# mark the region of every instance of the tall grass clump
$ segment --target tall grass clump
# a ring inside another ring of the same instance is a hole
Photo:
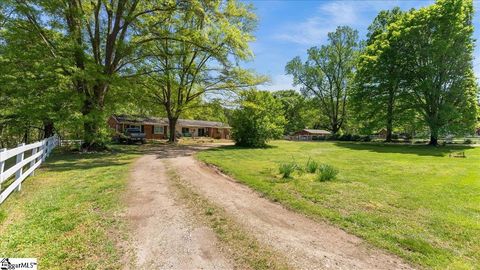
[[[297,167],[297,166],[295,163],[291,162],[289,163],[283,163],[279,165],[279,172],[282,176],[282,178],[290,178],[292,173],[294,172]]]
[[[329,181],[335,179],[338,173],[338,170],[334,167],[332,165],[326,164],[322,164],[319,166],[317,178],[320,182]]]
[[[319,165],[316,161],[311,159],[310,157],[306,164],[306,171],[309,173],[315,173],[317,170],[319,166]]]

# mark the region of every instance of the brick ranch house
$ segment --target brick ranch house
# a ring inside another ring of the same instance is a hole
[[[139,116],[119,115],[112,115],[108,120],[108,125],[116,134],[123,133],[126,128],[131,128],[135,127],[140,129],[146,135],[146,139],[167,139],[169,134],[168,119],[166,118],[160,118]],[[224,123],[220,122],[196,120],[178,119],[176,127],[176,134],[180,137],[209,137],[217,139],[230,139],[230,131],[231,127]]]

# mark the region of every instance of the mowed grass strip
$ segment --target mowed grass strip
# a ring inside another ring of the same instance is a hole
[[[339,142],[300,142],[274,141],[267,149],[250,149],[234,147],[224,147],[200,152],[196,155],[200,160],[217,166],[240,181],[259,191],[269,198],[316,219],[326,220],[379,246],[399,255],[414,263],[431,268],[476,269],[480,264],[480,147],[433,147],[421,145],[388,145]],[[290,179],[282,179],[278,172],[279,164],[293,162],[305,167],[309,157],[320,163],[332,164],[340,172],[335,180],[326,182],[316,181],[316,175],[303,172],[295,172]],[[449,157],[449,154],[464,151],[466,158]]]
[[[91,154],[67,153],[55,153],[36,171],[36,175],[25,180],[21,192],[14,192],[0,207],[0,257],[37,257],[40,269],[110,269],[119,268],[118,262],[121,255],[116,241],[124,237],[122,220],[118,214],[121,209],[121,195],[125,189],[129,165],[138,154],[127,150],[134,150],[133,146],[123,146],[115,152]]]

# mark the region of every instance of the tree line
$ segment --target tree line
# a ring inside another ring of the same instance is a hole
[[[306,127],[329,129],[333,134],[371,134],[385,129],[387,141],[391,141],[395,131],[415,132],[428,129],[431,144],[436,145],[440,135],[472,133],[478,114],[477,102],[478,88],[473,71],[473,0],[437,0],[432,6],[404,12],[397,8],[380,12],[368,29],[367,40],[360,40],[357,31],[347,26],[340,26],[328,36],[328,44],[308,49],[306,60],[296,57],[286,64],[285,72],[293,76],[293,83],[300,87],[300,92],[289,90],[267,92],[254,90],[255,86],[265,82],[266,78],[241,67],[240,62],[254,58],[248,44],[253,41],[257,20],[252,6],[241,2],[221,0],[112,0],[104,1],[66,0],[8,0],[0,2],[0,127],[0,146],[5,147],[17,142],[50,136],[55,132],[83,139],[85,150],[102,149],[110,136],[105,120],[112,113],[145,114],[168,117],[170,124],[170,141],[175,140],[174,128],[179,117],[226,121],[233,125],[234,137],[240,145],[263,146],[266,140],[297,131]]]
[[[343,131],[359,134],[369,134],[384,129],[386,133],[386,140],[391,141],[394,130],[416,131],[428,128],[431,145],[437,145],[439,136],[447,134],[472,134],[478,119],[478,86],[473,71],[473,2],[469,0],[438,0],[433,5],[415,10],[404,12],[397,8],[380,12],[368,29],[367,40],[359,41],[357,30],[343,26],[328,34],[328,44],[318,47],[312,47],[307,52],[307,59],[303,61],[298,56],[286,64],[286,73],[293,76],[295,85],[300,86],[303,95],[314,100],[320,114],[325,120],[320,124],[335,134]]]

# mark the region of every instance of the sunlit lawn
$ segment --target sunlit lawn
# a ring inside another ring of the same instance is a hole
[[[137,155],[135,146],[123,146],[117,149],[122,152],[89,154],[70,153],[64,154],[56,153],[37,171],[35,176],[27,178],[23,184],[21,192],[14,192],[0,207],[0,257],[32,257],[38,259],[39,269],[111,269],[120,268],[119,261],[120,254],[117,242],[122,236],[122,221],[118,214],[121,209],[121,195],[125,188],[128,175],[129,165]]]
[[[197,155],[199,159],[216,165],[239,180],[263,193],[269,198],[280,202],[288,207],[317,219],[327,220],[377,245],[401,256],[414,263],[433,268],[477,268],[480,264],[480,148],[462,147],[432,147],[421,145],[388,145],[324,142],[298,142],[276,141],[268,149],[250,149],[231,147],[225,147],[201,152]],[[291,179],[282,180],[278,172],[278,164],[293,161],[304,167],[309,157],[321,163],[326,163],[334,166],[340,171],[337,179],[330,182],[317,182],[314,174],[296,172]],[[449,153],[465,151],[466,158],[449,157]]]

